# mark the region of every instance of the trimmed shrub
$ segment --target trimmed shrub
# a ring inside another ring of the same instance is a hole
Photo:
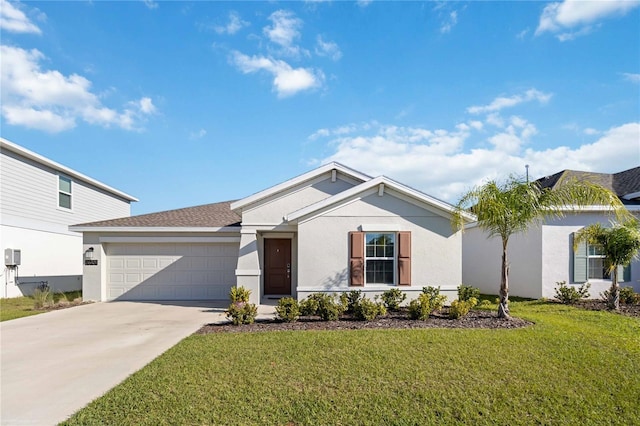
[[[252,291],[242,287],[232,287],[229,294],[232,303],[230,305],[226,313],[226,317],[231,320],[234,325],[247,324],[252,324],[257,316],[257,307],[255,304],[249,303],[249,298]]]
[[[276,319],[277,319],[283,322],[294,322],[298,320],[300,313],[300,309],[299,304],[297,300],[291,297],[284,297],[279,300],[277,305],[275,309],[276,311]]]
[[[313,293],[300,304],[302,314],[306,316],[318,315],[323,321],[336,321],[345,309],[344,305],[338,301],[335,294],[330,295],[325,293]]]
[[[382,316],[386,315],[387,311],[385,307],[382,302],[374,301],[367,298],[362,298],[354,307],[354,315],[356,319],[363,321],[371,321],[377,318],[378,316]]]
[[[353,290],[351,291],[342,293],[340,296],[340,301],[344,307],[347,313],[351,314],[355,314],[355,308],[358,304],[363,298],[362,292],[359,290]]]
[[[577,289],[573,286],[567,286],[566,281],[556,282],[557,286],[555,289],[556,293],[555,297],[563,304],[574,304],[583,298],[588,298],[589,294],[588,289],[590,288],[590,284],[588,282],[583,284],[579,287]]]
[[[438,311],[442,309],[447,299],[445,295],[440,295],[440,287],[427,286],[422,288],[422,293],[426,295],[432,308],[431,312]]]
[[[412,300],[409,304],[408,311],[409,318],[413,320],[427,320],[429,316],[433,310],[431,306],[431,299],[424,293],[419,295],[417,299]]]
[[[235,287],[232,287],[229,294],[231,302],[249,302],[249,298],[251,293],[251,290],[246,289],[242,286],[238,287],[234,286]]]
[[[254,322],[257,315],[257,309],[256,305],[246,302],[233,302],[229,307],[226,313],[227,318],[231,320],[234,325],[247,324],[251,324]]]
[[[386,308],[391,311],[398,311],[402,302],[406,299],[407,295],[398,288],[395,288],[384,291],[381,298]]]
[[[467,301],[471,299],[471,298],[475,298],[476,300],[480,300],[480,289],[462,284],[458,288],[457,292],[458,294],[458,300],[463,301]]]
[[[34,299],[34,309],[43,309],[52,306],[54,301],[53,293],[50,288],[47,284],[41,284],[35,288],[32,298]]]
[[[477,305],[478,299],[474,297],[471,297],[467,300],[454,300],[451,304],[449,311],[449,317],[453,319],[458,319],[463,317],[467,315],[471,309]]]
[[[633,287],[628,286],[620,289],[620,302],[627,304],[640,304],[640,293],[635,293]]]

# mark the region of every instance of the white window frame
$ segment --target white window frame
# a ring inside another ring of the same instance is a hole
[[[73,200],[73,180],[69,177],[58,173],[57,178],[57,208],[66,211],[72,211],[74,203]],[[69,201],[70,206],[68,207],[62,206],[60,202],[60,194],[68,195]],[[60,186],[61,180],[67,180],[69,183],[69,192],[62,190]]]
[[[397,232],[381,231],[366,231],[364,237],[364,285],[375,286],[395,286],[397,282],[397,245],[398,237]],[[391,260],[393,263],[393,283],[369,283],[367,277],[368,277],[367,270],[369,260],[377,261],[382,260]],[[372,234],[387,235],[393,235],[393,247],[394,251],[392,257],[379,257],[373,256],[371,257],[367,255],[368,236]]]
[[[603,254],[591,254],[591,249],[597,247],[597,245],[587,243],[587,280],[610,280],[611,278],[610,274],[606,277],[607,272],[605,269],[604,263],[605,255]],[[590,261],[593,259],[602,259],[603,265],[602,277],[592,277],[591,272],[592,268],[590,266]]]

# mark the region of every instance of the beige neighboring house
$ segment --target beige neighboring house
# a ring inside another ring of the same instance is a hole
[[[567,214],[564,218],[547,220],[539,227],[532,227],[525,233],[513,235],[509,241],[508,253],[510,264],[509,283],[510,295],[531,298],[554,298],[557,282],[564,281],[568,284],[578,286],[588,281],[591,285],[590,296],[596,298],[611,285],[610,275],[604,266],[604,257],[596,246],[583,244],[573,251],[573,234],[591,223],[601,223],[606,226],[613,218],[603,206],[591,206]],[[485,294],[498,294],[501,270],[501,243],[499,238],[488,239],[486,233],[472,224],[465,230],[463,238],[463,283],[477,287]],[[536,180],[541,186],[552,190],[567,180],[587,180],[601,185],[616,193],[627,209],[640,218],[640,166],[612,174],[567,170]],[[621,268],[618,275],[622,286],[633,286],[636,292],[640,292],[640,260],[635,260],[629,267]]]
[[[461,233],[452,231],[450,220],[454,209],[451,205],[383,176],[373,178],[338,163],[330,163],[240,200],[76,225],[70,230],[83,233],[84,250],[93,252],[95,264],[84,266],[83,292],[85,299],[102,300],[226,300],[231,287],[237,284],[252,290],[252,301],[259,303],[265,299],[291,296],[301,299],[314,292],[338,292],[359,289],[370,297],[390,288],[400,288],[413,297],[426,285],[440,286],[444,294],[454,297],[462,278]]]
[[[82,235],[68,229],[69,225],[81,222],[100,220],[130,215],[130,203],[138,199],[0,137],[0,248],[5,261],[0,292],[0,297],[15,297],[30,294],[36,286],[46,283],[55,291],[81,290],[84,258]]]

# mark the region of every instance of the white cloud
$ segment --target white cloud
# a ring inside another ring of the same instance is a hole
[[[467,108],[467,112],[474,114],[496,112],[506,108],[515,106],[524,102],[535,101],[542,103],[547,103],[553,94],[541,92],[535,89],[528,89],[525,93],[508,97],[496,97],[490,104],[481,106],[474,106]]]
[[[31,22],[31,21],[19,7],[19,3],[14,4],[10,3],[6,0],[0,0],[0,29],[11,32],[18,33],[26,33],[41,34],[40,28]]]
[[[334,42],[328,41],[324,41],[321,35],[318,35],[316,39],[316,46],[315,51],[318,56],[325,56],[329,57],[335,61],[339,60],[342,56],[342,53],[338,45]]]
[[[146,97],[130,102],[120,111],[103,106],[98,96],[91,91],[91,81],[77,74],[66,76],[56,70],[42,70],[39,63],[46,58],[40,51],[33,49],[29,51],[16,47],[1,45],[0,50],[2,59],[0,63],[2,94],[2,114],[9,124],[28,127],[55,133],[75,127],[77,118],[89,123],[108,127],[113,125],[128,130],[137,130],[140,123],[146,116],[155,113],[156,109],[151,99]]]
[[[200,129],[199,131],[194,132],[190,132],[189,137],[189,139],[194,140],[203,138],[207,133],[208,132],[204,129]]]
[[[372,0],[357,0],[356,4],[360,7],[362,8],[366,8],[368,6],[372,3]]]
[[[375,124],[367,131],[361,128],[347,136],[335,136],[331,130],[323,129],[310,137],[315,139],[326,138],[331,155],[313,162],[338,161],[372,175],[386,174],[434,196],[453,202],[465,191],[492,178],[503,178],[511,174],[524,175],[525,164],[529,164],[531,176],[542,177],[568,168],[588,171],[613,172],[637,166],[640,149],[637,142],[640,138],[640,123],[628,123],[612,128],[597,139],[576,148],[565,146],[540,150],[523,146],[536,132],[535,126],[520,117],[510,117],[506,130],[500,130],[489,138],[489,145],[471,144],[476,134],[472,126],[458,124],[453,131],[391,126]]]
[[[248,56],[234,50],[231,57],[232,63],[238,67],[240,71],[246,74],[253,73],[261,70],[269,72],[273,75],[273,87],[280,98],[294,95],[299,92],[318,88],[322,86],[324,79],[324,75],[320,70],[316,70],[309,68],[294,68],[284,61],[262,56]]]
[[[307,51],[294,44],[299,39],[301,35],[299,31],[303,25],[303,21],[295,16],[293,12],[285,10],[278,10],[270,15],[268,19],[272,22],[272,26],[264,26],[263,31],[269,40],[280,47],[280,53],[287,56],[299,57],[301,53],[307,55]]]
[[[516,36],[516,38],[521,39],[521,40],[529,33],[530,29],[528,28],[525,29],[519,32]]]
[[[640,83],[640,74],[636,73],[622,73],[623,76],[625,80],[629,81],[636,84]]]
[[[241,29],[250,25],[250,23],[241,19],[240,15],[234,11],[229,12],[229,19],[226,25],[222,26],[215,26],[214,29],[218,34],[227,34],[232,35],[236,33],[241,30]]]
[[[571,0],[551,3],[544,7],[535,35],[539,35],[546,32],[556,33],[563,32],[556,36],[562,41],[570,40],[580,35],[586,34],[592,31],[592,25],[605,18],[616,16],[622,16],[634,8],[640,6],[640,1],[636,0],[619,0],[597,1]],[[565,31],[577,28],[577,31]]]
[[[595,135],[600,133],[597,129],[591,128],[585,128],[583,131],[584,134],[589,135]]]
[[[144,4],[150,9],[155,9],[159,6],[157,2],[153,0],[143,0]]]
[[[445,33],[449,33],[451,30],[457,23],[458,16],[457,15],[457,11],[454,11],[450,12],[446,19],[442,24],[440,28],[440,32],[444,34]]]

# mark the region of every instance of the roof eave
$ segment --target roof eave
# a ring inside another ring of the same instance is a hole
[[[160,233],[183,232],[191,232],[195,233],[208,232],[240,232],[241,228],[240,226],[207,227],[189,227],[157,226],[143,227],[121,226],[78,226],[74,225],[67,228],[71,231],[76,232],[90,232],[103,233],[116,232],[139,233],[147,233],[151,232]]]
[[[72,169],[18,145],[3,138],[0,138],[0,147],[26,158],[49,167],[71,177],[75,178],[126,200],[132,202],[136,202],[140,200],[124,192],[118,190]]]

